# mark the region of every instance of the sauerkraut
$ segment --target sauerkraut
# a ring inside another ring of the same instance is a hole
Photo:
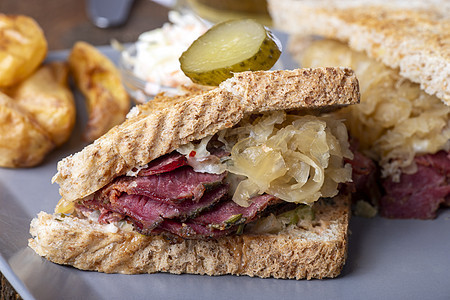
[[[416,169],[413,158],[418,154],[434,153],[440,150],[450,150],[450,107],[442,103],[437,97],[429,95],[422,91],[418,85],[400,76],[398,70],[390,69],[381,63],[369,58],[365,54],[354,51],[340,42],[328,40],[314,41],[304,53],[300,60],[302,66],[309,67],[328,66],[333,65],[348,66],[355,70],[360,83],[361,104],[347,107],[338,112],[338,116],[345,119],[351,135],[359,140],[360,148],[363,152],[379,162],[383,177],[392,176],[393,180],[398,180],[401,173],[413,173]]]
[[[258,117],[250,117],[240,122],[238,127],[219,132],[217,138],[231,154],[226,159],[219,162],[229,173],[228,178],[231,188],[233,201],[242,206],[248,206],[251,197],[265,193],[273,195],[287,202],[310,204],[322,197],[332,197],[337,195],[339,183],[351,181],[351,166],[342,162],[345,157],[351,159],[353,155],[349,148],[346,126],[340,121],[329,118],[310,116],[300,116],[288,115],[284,112],[279,111],[264,114]],[[195,157],[199,162],[208,158],[205,140],[209,141],[212,137],[208,137],[195,145],[191,143],[176,150],[188,156]],[[201,165],[196,171],[215,170],[219,167]],[[195,155],[188,154],[195,150]]]

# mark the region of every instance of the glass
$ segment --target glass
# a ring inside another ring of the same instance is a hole
[[[179,9],[189,9],[202,18],[213,23],[217,23],[231,19],[248,18],[254,19],[267,26],[271,26],[272,24],[271,18],[269,14],[266,0],[188,0],[182,0],[177,3]]]

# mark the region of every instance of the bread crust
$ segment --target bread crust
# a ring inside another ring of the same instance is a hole
[[[184,273],[214,275],[222,275],[227,274],[296,279],[304,279],[335,277],[339,275],[345,262],[347,253],[347,234],[350,202],[347,194],[330,199],[320,199],[313,207],[316,217],[311,221],[302,221],[296,227],[292,226],[277,234],[247,234],[204,240],[183,240],[175,241],[159,236],[145,236],[133,231],[124,231],[112,225],[101,225],[93,220],[68,217],[60,219],[59,214],[52,215],[42,212],[31,223],[30,232],[33,238],[29,239],[29,246],[40,255],[55,263],[70,265],[83,270],[91,270],[108,273],[119,273],[130,274],[164,272],[179,274]],[[115,227],[116,232],[111,231],[111,226]]]
[[[445,1],[402,1],[394,0],[389,2],[372,0],[367,2],[363,1],[317,1],[303,0],[299,1],[289,0],[269,0],[269,7],[275,26],[290,33],[307,35],[312,34],[340,40],[347,43],[354,49],[358,51],[364,51],[371,57],[376,59],[393,68],[399,68],[401,75],[421,85],[421,88],[430,94],[438,97],[446,104],[450,106],[450,3]]]
[[[127,120],[114,128],[81,151],[64,159],[58,163],[58,172],[52,179],[60,185],[60,195],[68,201],[74,201],[89,195],[101,188],[117,176],[122,175],[135,167],[144,165],[154,159],[172,151],[184,144],[214,134],[220,130],[232,127],[240,121],[244,115],[272,110],[320,107],[333,105],[337,106],[358,103],[360,98],[358,82],[352,70],[347,68],[316,68],[314,69],[300,69],[289,71],[266,71],[237,73],[234,77],[222,83],[218,88],[202,93],[197,93],[190,97],[177,98],[172,101],[163,102],[165,98],[161,96],[161,101],[150,102],[131,111]]]

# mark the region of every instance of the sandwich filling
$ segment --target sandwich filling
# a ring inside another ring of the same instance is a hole
[[[339,184],[351,181],[351,165],[343,162],[352,158],[346,129],[342,122],[324,117],[290,115],[283,112],[272,112],[246,118],[236,126],[200,140],[183,146],[174,151],[116,178],[109,184],[93,194],[79,201],[75,206],[77,215],[97,215],[99,223],[132,224],[136,230],[145,235],[162,234],[192,239],[218,237],[242,232],[245,225],[271,213],[283,212],[294,209],[299,205],[310,205],[322,197],[333,197],[339,193]]]
[[[411,218],[428,219],[436,217],[436,212],[441,205],[450,206],[450,108],[435,96],[430,95],[421,90],[420,86],[402,77],[397,70],[392,69],[362,53],[354,51],[345,44],[332,40],[313,41],[301,55],[300,61],[303,66],[312,67],[323,65],[342,65],[352,67],[360,81],[361,101],[359,105],[346,107],[336,113],[338,117],[345,119],[351,136],[359,140],[359,150],[376,161],[380,167],[383,189],[379,204],[381,215],[392,218]]]

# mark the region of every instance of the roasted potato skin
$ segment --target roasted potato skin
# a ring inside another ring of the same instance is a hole
[[[25,111],[21,107],[15,103],[15,101],[5,94],[0,92],[0,166],[13,168],[22,167],[29,167],[37,165],[44,159],[45,155],[53,149],[55,145],[46,131]]]
[[[44,59],[47,53],[48,47],[46,39],[41,28],[32,18],[21,15],[10,15],[0,14],[0,87],[5,87],[13,85],[21,81],[34,72]]]
[[[43,65],[34,73],[29,77],[14,87],[5,91],[24,110],[28,112],[50,136],[55,145],[59,146],[68,140],[72,132],[76,118],[76,109],[73,94],[68,85],[68,64],[64,62],[53,62]]]
[[[120,74],[114,64],[94,47],[87,43],[83,42],[77,42],[72,49],[69,58],[69,65],[76,84],[86,98],[86,104],[89,117],[84,137],[87,141],[91,141],[101,136],[114,126],[123,122],[130,107],[130,99],[122,84]]]

